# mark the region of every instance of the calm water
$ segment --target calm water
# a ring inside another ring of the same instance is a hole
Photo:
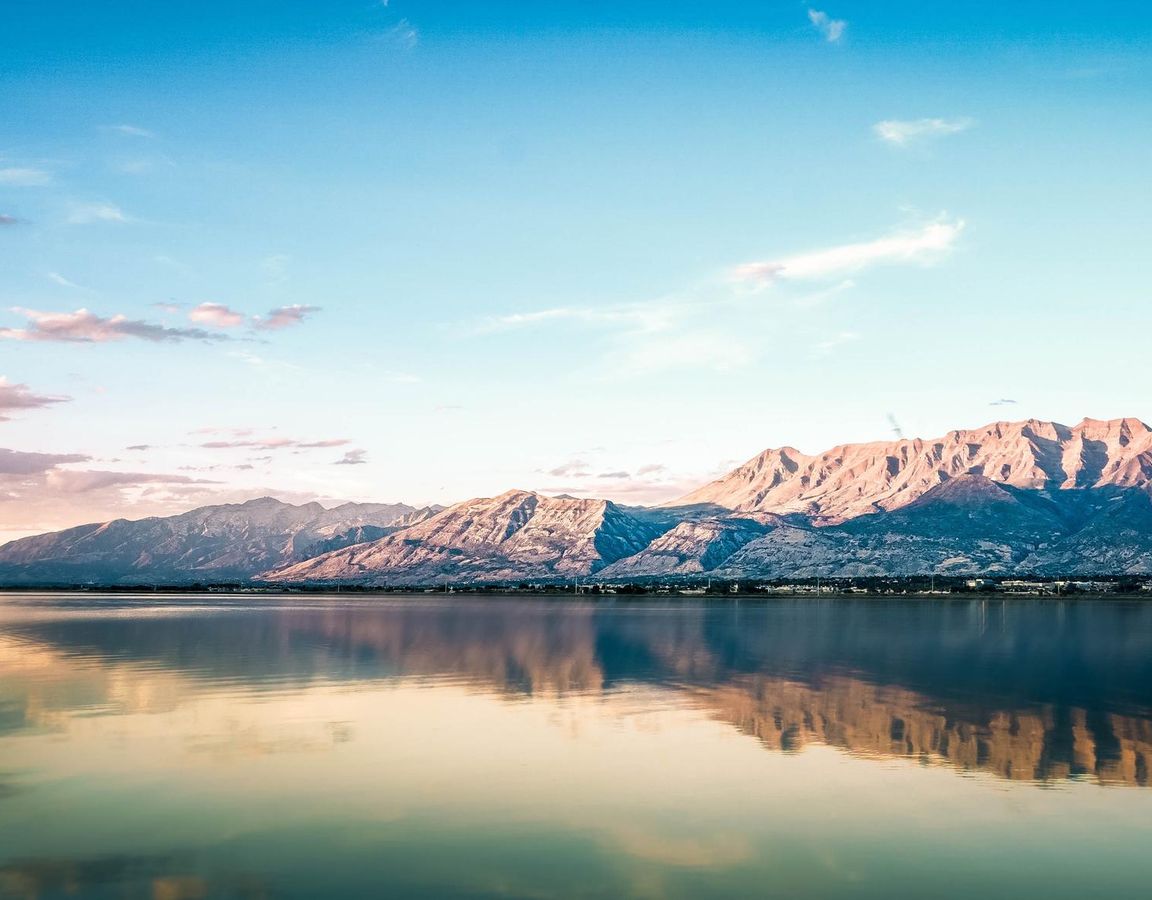
[[[871,601],[690,604],[461,600],[114,598],[44,596],[0,599],[0,897],[215,897],[1148,897],[1152,882],[1152,603],[887,603]]]

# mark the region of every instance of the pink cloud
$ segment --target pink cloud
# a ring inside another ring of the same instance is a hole
[[[91,470],[79,471],[52,469],[47,472],[46,482],[49,488],[63,493],[76,494],[99,490],[111,487],[126,487],[150,484],[173,485],[202,485],[220,483],[181,475],[156,474]]]
[[[351,442],[347,439],[331,439],[312,441],[302,441],[298,439],[279,437],[245,440],[222,440],[205,442],[198,446],[207,449],[219,449],[252,448],[264,450],[295,449],[313,449],[343,446]]]
[[[0,422],[9,420],[7,413],[16,410],[40,409],[55,404],[68,401],[72,398],[64,396],[52,396],[35,394],[24,384],[9,382],[6,377],[0,376]]]
[[[266,317],[254,317],[254,326],[261,330],[278,330],[302,323],[307,316],[320,310],[318,307],[305,305],[290,305],[270,310]]]
[[[188,318],[193,322],[218,328],[232,328],[241,325],[245,320],[245,316],[222,304],[205,302],[200,304],[189,311]]]
[[[25,475],[40,474],[48,471],[59,465],[71,463],[86,462],[90,460],[89,456],[77,454],[57,454],[17,451],[5,448],[0,448],[0,475]]]
[[[31,326],[20,329],[0,327],[0,338],[25,341],[51,341],[81,343],[101,343],[131,337],[153,342],[170,342],[184,340],[222,340],[223,336],[197,328],[171,328],[140,320],[133,320],[119,314],[106,319],[83,308],[71,313],[42,312],[15,307],[13,311],[25,317]]]

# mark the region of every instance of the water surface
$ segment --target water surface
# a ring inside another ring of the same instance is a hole
[[[1152,880],[1152,603],[790,601],[761,603],[606,603],[418,597],[388,599],[32,596],[0,598],[0,897],[260,897],[1144,897]]]

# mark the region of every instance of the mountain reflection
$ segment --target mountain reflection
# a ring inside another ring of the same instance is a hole
[[[656,606],[492,601],[439,602],[419,599],[408,602],[271,602],[263,608],[226,604],[182,610],[177,604],[149,616],[90,611],[10,622],[0,627],[0,734],[59,726],[62,717],[77,709],[171,709],[189,694],[225,684],[251,691],[290,691],[314,684],[420,679],[451,682],[507,696],[599,695],[642,687],[661,688],[778,752],[795,753],[812,744],[826,744],[863,757],[904,758],[1017,780],[1048,782],[1075,777],[1106,784],[1147,786],[1152,758],[1152,606],[1118,603],[1085,604],[879,603],[864,601]]]

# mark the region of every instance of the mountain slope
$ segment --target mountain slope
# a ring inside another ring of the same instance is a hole
[[[104,583],[161,582],[247,578],[270,567],[308,558],[324,550],[380,536],[386,530],[394,530],[433,514],[433,509],[420,510],[404,504],[345,504],[329,510],[317,503],[293,505],[265,497],[244,503],[204,507],[177,516],[103,522],[17,540],[0,547],[0,579],[6,582],[97,581]]]
[[[941,438],[841,445],[811,457],[789,447],[767,450],[725,476],[667,505],[711,504],[742,512],[799,513],[820,522],[836,523],[861,515],[903,507],[945,481],[960,475],[981,475],[995,482],[1030,490],[1059,490],[1138,486],[1152,480],[1152,429],[1136,418],[1105,421],[1086,419],[1074,427],[1035,420],[1017,423],[997,422],[977,429],[953,431]]]
[[[600,577],[625,579],[700,574],[717,568],[746,544],[762,536],[772,527],[773,517],[758,514],[741,517],[717,518],[681,522],[639,552],[610,564],[598,573]]]
[[[521,579],[555,580],[587,575],[644,547],[666,527],[631,516],[609,501],[541,496],[532,492],[513,490],[494,498],[478,498],[450,507],[425,521],[371,543],[334,552],[268,573],[263,577],[284,582],[331,582],[352,581],[394,584],[430,584],[442,579],[497,582]]]

